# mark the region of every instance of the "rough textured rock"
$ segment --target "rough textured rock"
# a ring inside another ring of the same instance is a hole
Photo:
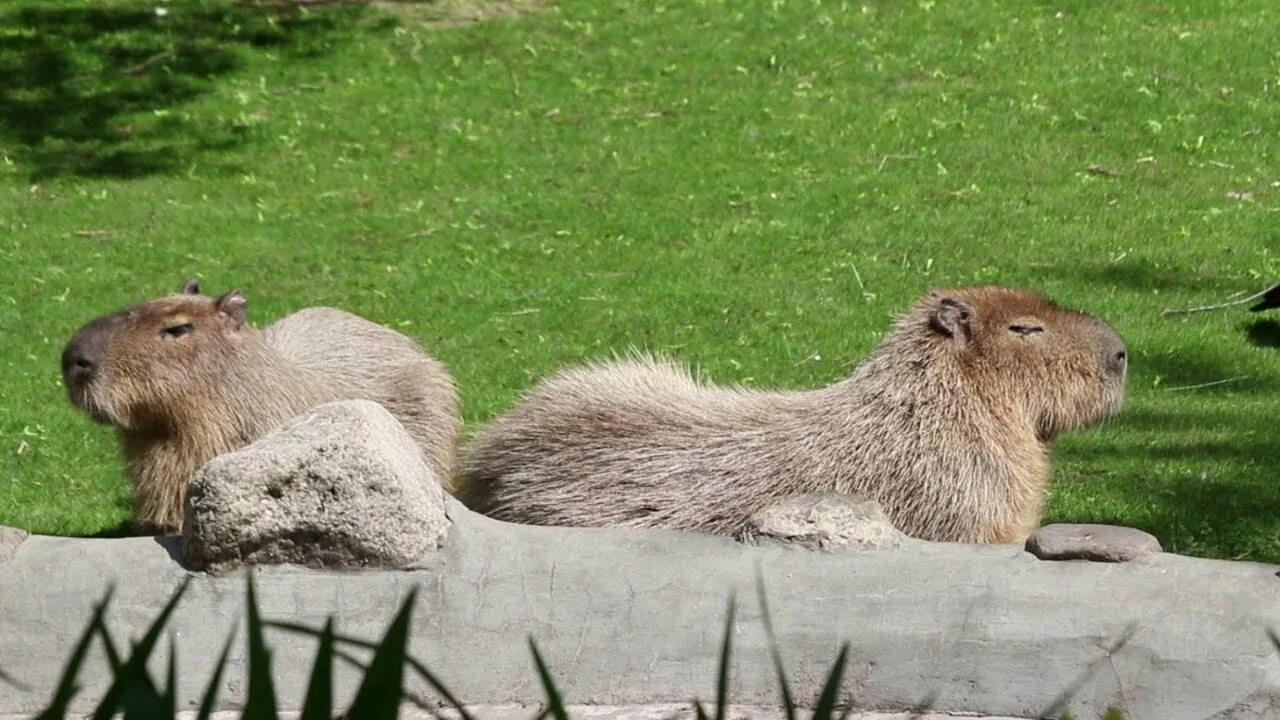
[[[729,701],[740,706],[775,706],[780,696],[754,584],[758,572],[765,584],[771,617],[796,698],[812,703],[843,641],[850,644],[844,692],[856,711],[902,712],[928,700],[933,713],[1040,718],[1069,689],[1067,709],[1075,718],[1099,718],[1112,704],[1125,707],[1127,720],[1202,718],[1237,720],[1280,717],[1280,661],[1264,630],[1280,627],[1279,565],[1197,559],[1164,552],[1133,563],[1040,562],[1018,545],[916,544],[885,552],[809,552],[739,544],[731,539],[665,531],[516,526],[475,515],[446,495],[446,510],[452,523],[447,544],[407,568],[391,571],[315,571],[288,565],[253,569],[263,617],[321,627],[331,615],[344,635],[377,641],[410,589],[419,591],[408,648],[465,703],[534,705],[545,701],[527,643],[532,635],[567,703],[624,706],[712,700],[729,595],[738,598]],[[177,704],[186,709],[199,704],[220,647],[236,631],[216,710],[236,710],[245,702],[245,568],[218,575],[190,573],[155,538],[81,539],[32,536],[9,563],[0,563],[0,666],[21,685],[0,684],[0,712],[28,716],[46,705],[84,625],[109,584],[116,588],[104,618],[117,639],[139,638],[183,579],[195,576],[173,615],[151,671],[163,678],[172,636],[178,656]],[[315,638],[269,631],[275,686],[282,710],[297,711],[304,697],[316,650]],[[111,673],[99,644],[87,654],[70,714],[84,714],[109,687]],[[361,676],[344,663],[334,673],[336,702],[350,702]],[[406,690],[433,700],[436,695],[417,674],[408,674]]]
[[[4,526],[0,526],[0,563],[8,561],[16,552],[18,548],[28,536],[28,532],[14,528]]]
[[[374,402],[350,401],[321,405],[251,445],[214,459],[198,471],[191,485],[184,524],[183,553],[191,567],[222,570],[237,564],[291,563],[313,567],[342,568],[378,566],[402,568],[440,545],[448,529],[441,485],[423,460],[411,437],[391,414]]]
[[[1121,526],[1093,524],[1052,524],[1040,528],[1027,539],[1025,546],[1027,551],[1044,560],[1086,560],[1108,562],[1125,562],[1162,551],[1161,545],[1155,537],[1141,530]]]
[[[908,540],[905,535],[893,527],[878,502],[861,496],[832,493],[811,493],[788,498],[758,512],[749,519],[747,527],[738,538],[749,544],[789,544],[811,549],[829,550],[840,549],[886,549],[900,547]]]

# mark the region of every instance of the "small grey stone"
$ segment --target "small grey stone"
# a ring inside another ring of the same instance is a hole
[[[195,568],[216,570],[241,564],[290,563],[316,568],[403,567],[438,548],[448,530],[443,489],[403,426],[383,407],[370,401],[345,401],[320,405],[245,448],[213,459],[197,472],[190,487],[184,524],[183,551],[187,563]]]
[[[18,529],[4,526],[0,526],[0,563],[6,562],[13,557],[19,547],[29,536],[28,532]]]
[[[739,534],[739,540],[751,544],[786,544],[821,550],[844,549],[887,549],[900,547],[907,538],[891,524],[878,502],[862,496],[823,492],[793,496],[779,501],[755,513],[749,518],[747,527]]]
[[[1161,545],[1153,535],[1137,529],[1122,526],[1095,524],[1051,524],[1038,529],[1026,541],[1026,550],[1042,560],[1071,560],[1078,559],[1108,562],[1124,562],[1162,551]]]

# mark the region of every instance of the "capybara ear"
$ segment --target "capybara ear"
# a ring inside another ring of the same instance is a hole
[[[938,303],[930,319],[930,324],[936,331],[960,341],[968,341],[971,337],[971,329],[974,313],[972,306],[967,302],[961,299],[953,297],[944,297]]]
[[[245,322],[247,314],[247,300],[239,289],[233,289],[219,297],[216,302],[217,309],[230,325],[232,329],[239,329]]]
[[[200,294],[200,287],[199,280],[195,278],[191,278],[185,282],[181,290],[181,294],[186,294],[195,295]]]

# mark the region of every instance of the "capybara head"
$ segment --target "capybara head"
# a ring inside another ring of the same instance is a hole
[[[237,289],[215,298],[202,295],[195,279],[186,282],[179,294],[137,304],[93,320],[78,331],[67,344],[61,357],[61,369],[71,402],[98,421],[132,431],[162,424],[180,413],[182,407],[216,380],[243,339],[248,302]]]
[[[1027,413],[1042,440],[1109,419],[1121,411],[1128,367],[1125,343],[1113,328],[1101,320],[1083,312],[1066,309],[1035,293],[997,286],[980,286],[954,289],[932,289],[912,309],[894,333],[911,338],[924,338],[926,356],[961,374],[965,383],[994,409]]]

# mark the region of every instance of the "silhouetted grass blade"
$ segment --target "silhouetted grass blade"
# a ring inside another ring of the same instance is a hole
[[[319,640],[318,648],[304,703],[299,720],[329,720],[332,707],[332,681],[334,646],[333,618],[327,619]]]
[[[734,624],[736,605],[736,598],[731,596],[728,606],[724,636],[721,653],[717,684],[717,697],[716,720],[724,720],[727,714],[727,703],[731,655],[732,633]]]
[[[102,625],[102,618],[114,592],[114,586],[109,586],[102,599],[95,607],[92,615],[75,646],[71,655],[66,664],[49,706],[33,720],[51,720],[64,718],[71,700],[79,690],[76,679],[92,639]]]
[[[189,586],[190,577],[186,577],[182,582],[140,640],[133,646],[130,656],[116,675],[92,716],[94,720],[109,720],[123,708],[126,712],[131,708],[154,708],[159,698],[147,674],[146,664],[153,652],[163,630],[177,605]]]
[[[248,688],[242,720],[273,720],[277,719],[276,700],[271,672],[271,655],[264,642],[262,633],[263,623],[259,614],[252,572],[247,575],[247,604]]]
[[[786,720],[796,720],[796,708],[793,695],[788,681],[774,630],[768,605],[763,579],[757,566],[757,594],[770,651],[778,678]]]
[[[0,682],[3,682],[11,686],[21,689],[26,689],[26,686],[20,683],[12,676],[0,669]]]
[[[568,720],[568,716],[564,706],[563,700],[545,663],[537,648],[535,641],[530,637],[528,642],[542,683],[548,699],[548,707],[544,712],[548,713],[557,720]]]
[[[840,651],[824,685],[816,704],[812,720],[830,720],[838,699],[840,687],[849,649],[849,643],[845,642],[841,647]]]
[[[451,706],[459,712],[461,720],[475,720],[458,699],[433,673],[420,662],[411,656],[405,658],[409,666],[421,677]],[[267,626],[291,632],[313,636],[318,636],[321,632],[301,624],[282,621],[266,621]],[[376,649],[378,645],[372,642],[335,633],[335,641],[367,649]],[[340,651],[336,651],[337,656],[357,667],[364,668],[360,663],[350,658]]]
[[[395,718],[400,705],[403,693],[403,682],[411,615],[417,592],[416,586],[408,594],[377,649],[348,712],[350,718]]]
[[[230,649],[235,636],[235,632],[233,628],[226,641],[215,665],[213,673],[201,701],[196,720],[207,720],[211,718],[220,688]]]
[[[168,669],[166,683],[166,688],[162,696],[161,710],[162,714],[156,717],[167,718],[172,718],[176,716],[177,681],[177,651],[176,638],[171,634],[170,653],[168,660]]]

